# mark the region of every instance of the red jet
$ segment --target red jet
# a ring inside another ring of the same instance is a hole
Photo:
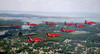
[[[75,24],[75,27],[86,27],[88,25],[79,24]]]
[[[46,41],[46,39],[36,38],[31,38],[29,35],[28,40],[28,41],[33,42],[35,42]]]
[[[85,24],[96,24],[96,22],[90,21],[89,22],[86,20],[85,19]]]
[[[47,25],[56,25],[56,23],[50,22],[46,22]]]
[[[69,23],[65,22],[65,25],[75,25],[75,23]]]
[[[23,25],[16,25],[12,24],[12,27],[21,27]]]
[[[26,25],[32,26],[36,26],[37,24],[27,22],[29,23]]]
[[[68,29],[61,28],[62,30],[60,31],[65,32],[74,32],[76,30]]]
[[[49,32],[46,32],[46,36],[51,37],[63,36],[60,34],[53,33],[51,35]]]

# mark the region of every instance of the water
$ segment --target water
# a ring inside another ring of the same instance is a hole
[[[0,13],[4,13],[17,14],[33,14],[38,15],[51,16],[60,16],[73,17],[100,17],[100,13],[92,13],[80,12],[48,12],[36,11],[0,11]]]
[[[84,18],[79,17],[77,18],[33,18],[35,17],[31,18],[27,18],[19,17],[21,18],[17,17],[0,17],[0,19],[10,20],[14,19],[18,19],[23,21],[26,22],[37,23],[35,24],[43,23],[47,21],[52,22],[72,22],[79,23],[83,23],[85,19],[86,20],[91,21],[100,22],[100,18],[86,18],[88,17]]]
[[[91,21],[100,22],[100,13],[71,13],[73,12],[67,13],[55,13],[41,12],[33,12],[29,11],[31,12],[27,11],[25,12],[23,11],[4,11],[0,12],[0,13],[4,13],[17,14],[29,14],[38,15],[47,16],[50,18],[35,18],[33,17],[29,18],[25,17],[27,18],[19,17],[21,18],[17,17],[0,17],[0,19],[10,20],[15,19],[19,19],[25,22],[38,23],[36,24],[42,23],[47,21],[52,22],[66,22],[64,21],[69,22],[81,23],[85,22],[83,21],[86,20]],[[55,18],[51,18],[48,16],[58,16]],[[57,17],[61,17],[62,18],[57,18]]]

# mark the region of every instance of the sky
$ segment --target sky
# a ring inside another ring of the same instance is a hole
[[[100,0],[0,0],[0,10],[6,10],[21,11],[35,11],[50,12],[94,12],[92,13],[96,12],[94,13],[100,13]]]

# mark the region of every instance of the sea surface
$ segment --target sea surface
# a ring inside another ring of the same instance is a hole
[[[58,12],[58,13],[56,12],[56,13],[51,13],[51,12],[35,12],[35,11],[0,11],[0,13],[8,13],[8,14],[33,14],[33,15],[39,15],[39,16],[48,16],[49,17],[50,16],[56,17],[56,18],[38,18],[38,17],[31,17],[31,18],[27,18],[27,17],[25,17],[23,18],[23,17],[0,17],[0,19],[5,19],[6,20],[18,19],[24,21],[25,22],[37,23],[38,25],[39,23],[43,23],[43,22],[49,21],[49,22],[75,22],[75,23],[83,23],[86,19],[87,21],[95,21],[95,22],[100,22],[100,13],[81,13],[81,12],[76,12],[77,13],[67,12],[67,13]],[[61,17],[61,18],[57,18],[57,17]],[[58,16],[56,17],[56,16]]]

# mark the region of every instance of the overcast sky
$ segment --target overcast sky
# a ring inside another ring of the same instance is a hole
[[[24,11],[38,11],[53,12],[99,12],[100,14],[100,0],[0,0],[0,10],[9,10]]]

